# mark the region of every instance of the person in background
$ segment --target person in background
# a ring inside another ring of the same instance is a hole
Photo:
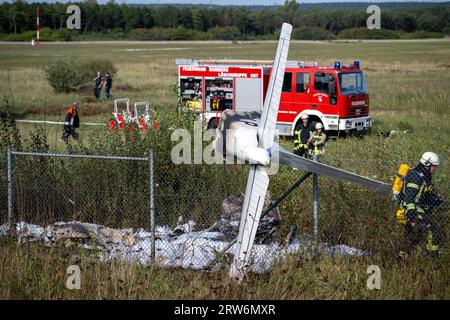
[[[100,95],[103,81],[102,80],[101,72],[99,71],[98,70],[96,77],[93,79],[94,83],[94,95],[97,100],[101,99],[100,98]]]
[[[78,140],[79,136],[75,130],[80,127],[79,126],[78,106],[76,102],[74,102],[71,107],[68,108],[65,119],[64,123],[64,127],[63,134],[61,139],[67,144],[68,143],[68,139],[71,135],[72,136],[74,140]]]
[[[322,155],[324,152],[324,147],[326,139],[326,135],[323,131],[323,124],[319,122],[317,122],[315,126],[315,130],[310,137],[308,142],[310,146],[310,153],[312,157],[319,156],[317,155]]]
[[[308,148],[309,150],[308,142],[314,129],[312,125],[309,121],[309,117],[307,114],[303,114],[301,117],[302,122],[294,133],[295,140],[294,141],[294,153],[300,156],[304,157],[308,157]]]
[[[112,97],[111,93],[110,95],[110,90],[112,86],[112,78],[109,72],[106,72],[104,77],[103,80],[105,91],[105,95],[107,99],[111,99]]]

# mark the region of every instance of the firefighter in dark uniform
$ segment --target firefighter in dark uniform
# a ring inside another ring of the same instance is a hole
[[[111,99],[112,97],[110,90],[112,86],[112,78],[110,73],[106,71],[105,76],[103,79],[103,81],[105,85],[105,95],[107,99]]]
[[[422,242],[426,239],[426,251],[437,256],[442,236],[440,231],[435,224],[431,222],[431,217],[432,209],[442,203],[442,198],[434,192],[433,188],[432,177],[440,164],[440,160],[437,154],[430,152],[425,152],[420,159],[420,163],[409,172],[405,178],[403,189],[401,195],[401,199],[400,206],[405,210],[407,222],[405,227],[408,250]]]
[[[63,134],[61,139],[66,143],[68,143],[68,139],[70,135],[74,138],[72,139],[78,140],[79,135],[78,134],[75,130],[80,127],[79,126],[78,105],[74,102],[71,107],[68,108],[65,119],[64,124],[64,129]]]
[[[103,82],[102,78],[101,73],[102,72],[98,71],[96,77],[93,79],[94,83],[94,87],[93,92],[96,99],[98,100],[100,99],[100,95]]]
[[[300,126],[294,133],[295,140],[294,141],[294,153],[300,156],[308,156],[308,152],[309,148],[308,142],[311,136],[314,129],[311,123],[309,123],[309,117],[307,114],[303,114],[301,117],[302,122]]]

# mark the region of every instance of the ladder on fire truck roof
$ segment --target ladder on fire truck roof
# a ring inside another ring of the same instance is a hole
[[[213,65],[224,66],[272,66],[274,60],[256,60],[224,59],[176,59],[175,62],[178,65],[203,66]],[[319,67],[319,61],[306,61],[292,60],[287,62],[286,67],[296,68],[297,67]]]

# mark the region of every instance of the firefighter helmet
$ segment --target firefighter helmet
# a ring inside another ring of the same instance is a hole
[[[436,153],[430,152],[425,152],[422,156],[420,160],[420,163],[425,166],[436,165],[436,166],[440,165],[440,161],[439,157]]]
[[[315,128],[316,130],[321,129],[323,129],[323,124],[319,122],[317,124],[316,122]]]
[[[307,119],[309,119],[309,116],[306,114],[302,114],[301,118],[302,120]]]

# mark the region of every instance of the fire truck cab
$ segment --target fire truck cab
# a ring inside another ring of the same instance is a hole
[[[369,96],[364,76],[358,60],[350,65],[343,65],[337,61],[330,67],[320,67],[318,62],[288,61],[285,72],[277,121],[277,127],[280,135],[291,136],[301,122],[300,118],[304,114],[308,114],[311,121],[321,122],[327,131],[348,132],[352,130],[359,131],[367,131],[371,126],[371,118],[369,114]],[[226,60],[201,60],[177,59],[178,71],[179,101],[179,107],[187,108],[197,113],[199,120],[203,121],[210,129],[217,126],[221,112],[226,109],[232,109],[238,112],[249,112],[254,111],[261,112],[266,94],[270,76],[272,61]]]

